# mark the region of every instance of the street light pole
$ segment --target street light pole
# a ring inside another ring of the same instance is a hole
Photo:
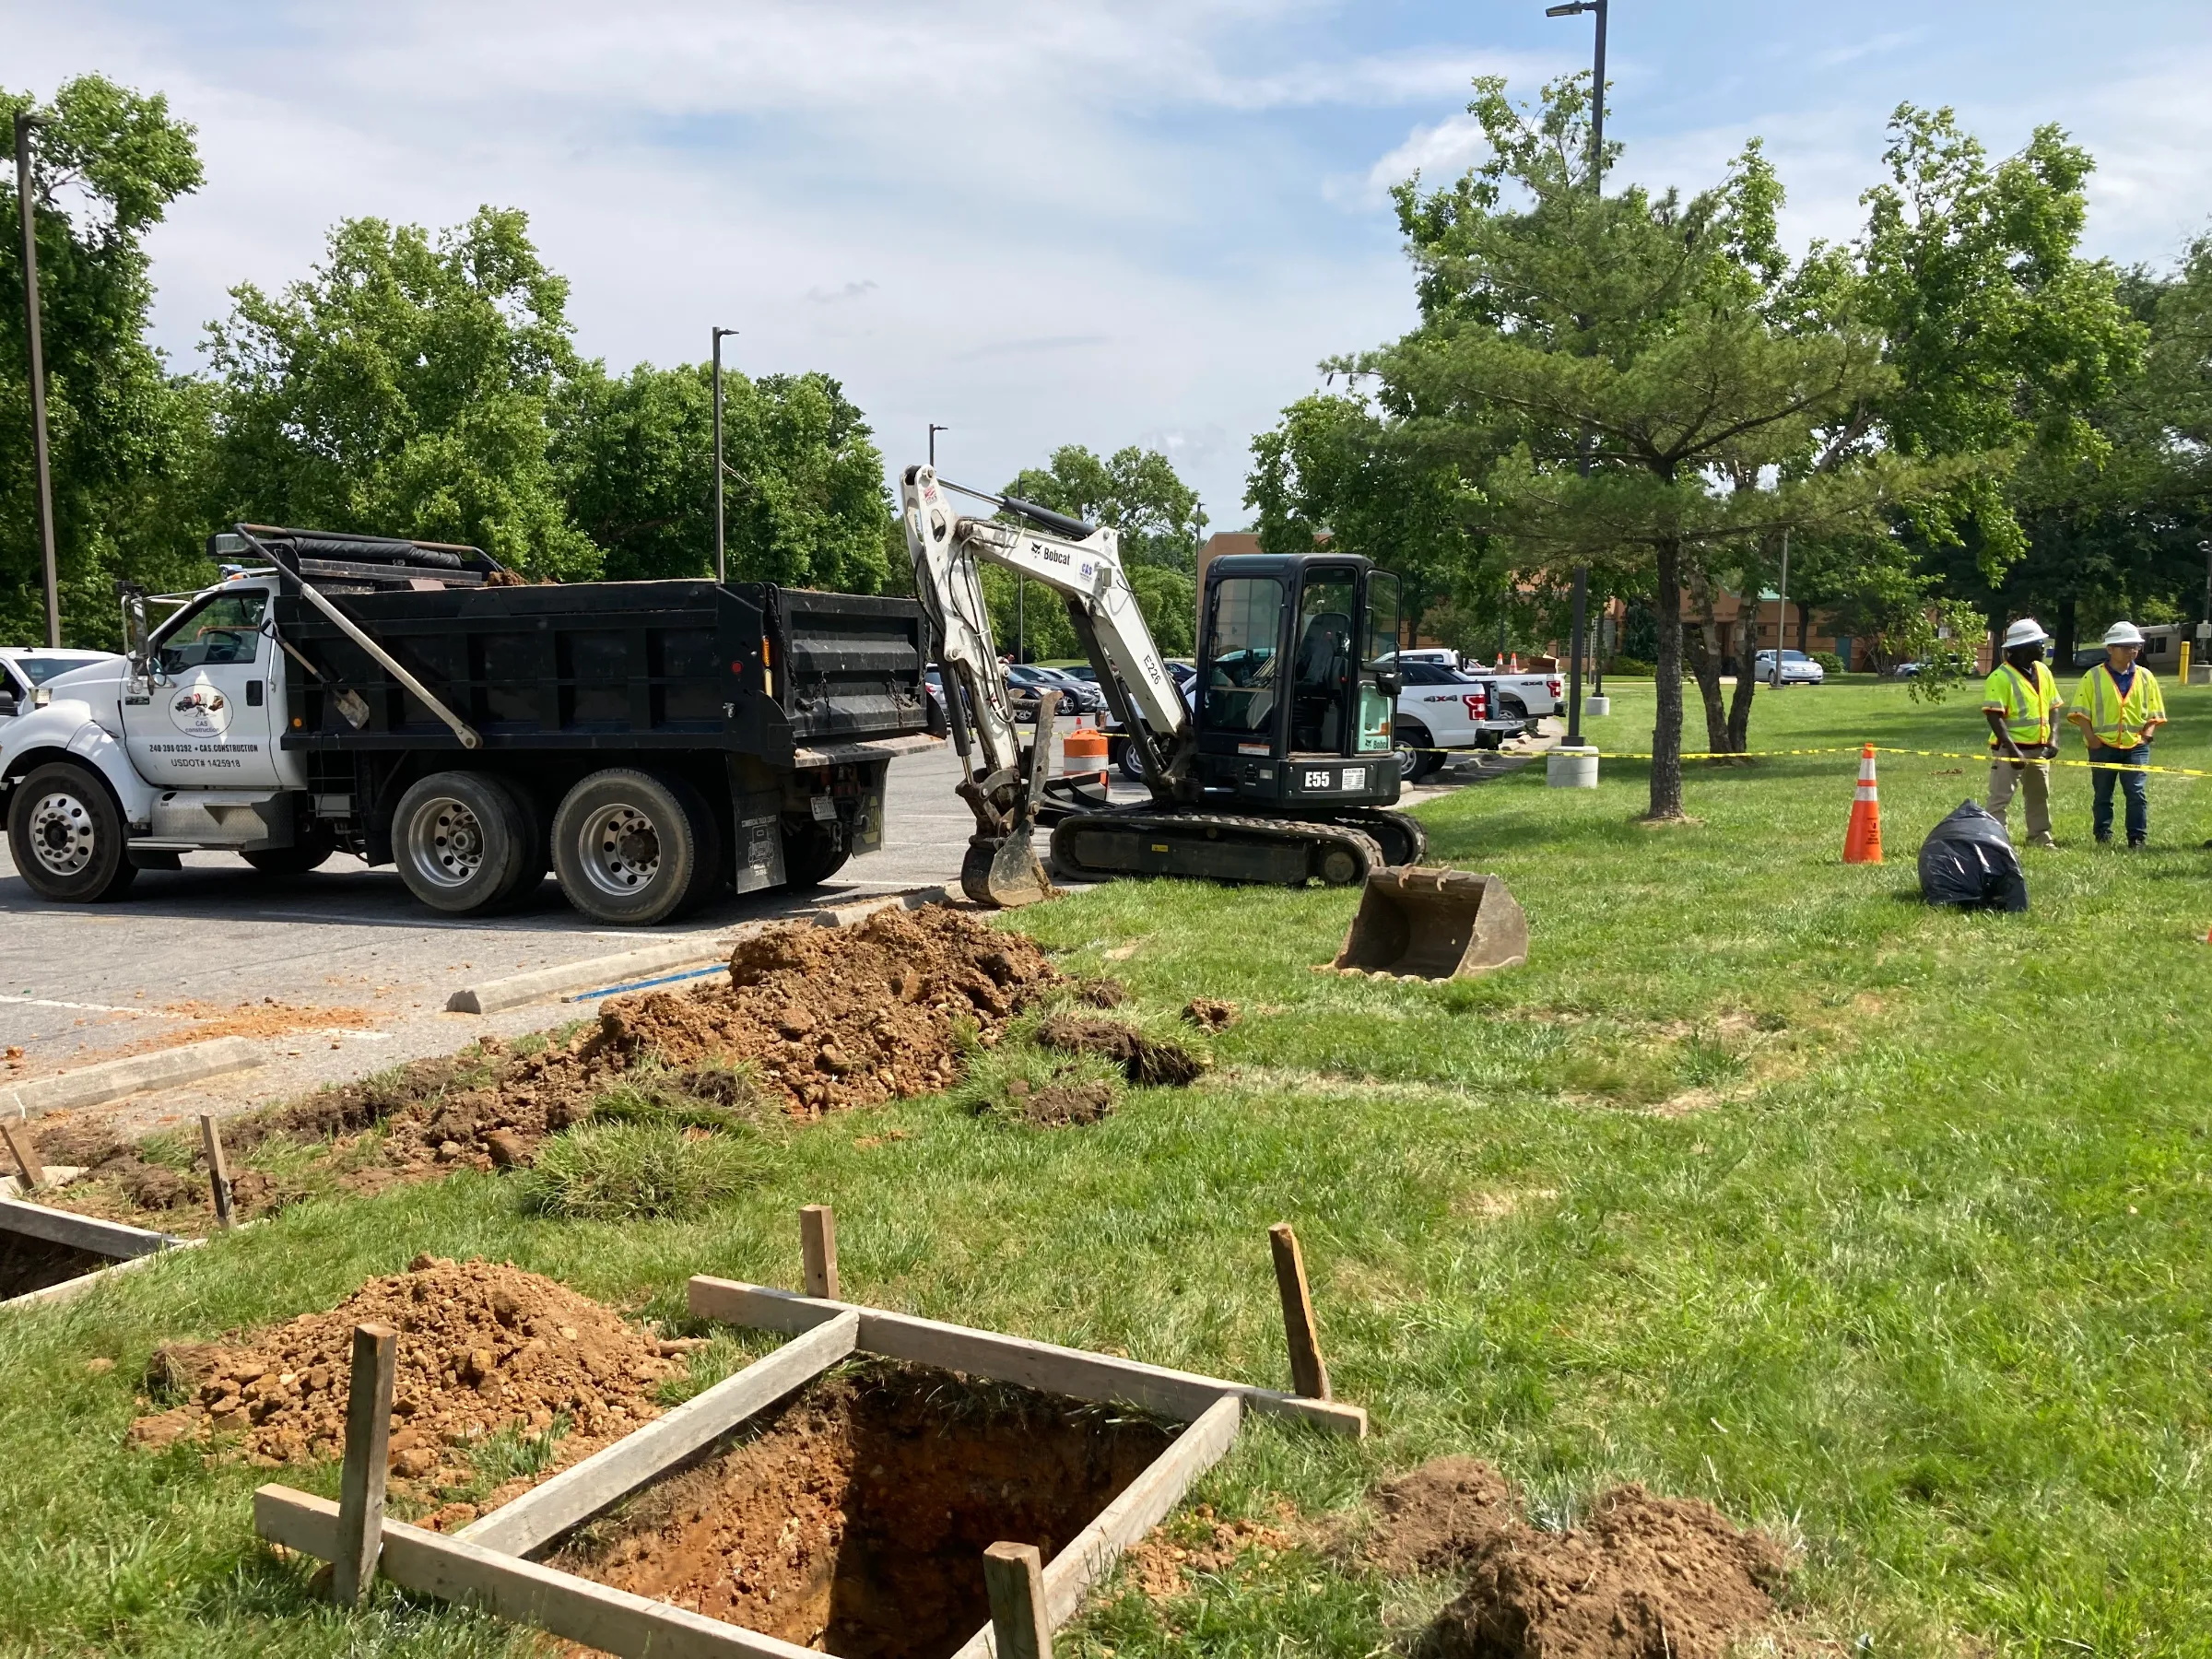
[[[1571,0],[1547,7],[1547,17],[1570,17],[1594,13],[1595,25],[1591,152],[1589,169],[1593,195],[1602,202],[1602,173],[1605,155],[1603,133],[1607,0]],[[1584,562],[1575,567],[1572,587],[1569,724],[1567,747],[1582,747],[1583,687],[1589,568]],[[1595,433],[1586,423],[1580,443],[1578,471],[1586,479],[1594,471]]]
[[[938,432],[950,429],[948,426],[935,423],[930,423],[928,429],[927,453],[929,465],[934,469],[935,465],[935,440]]]
[[[22,237],[24,288],[36,484],[42,554],[47,645],[57,650],[62,643],[55,528],[53,521],[36,248],[35,210],[29,136],[37,121],[25,112],[14,118],[19,219]]]
[[[712,330],[712,423],[715,579],[718,584],[726,583],[724,439],[724,385],[722,367],[722,341],[725,336],[737,335],[737,330],[717,326]]]

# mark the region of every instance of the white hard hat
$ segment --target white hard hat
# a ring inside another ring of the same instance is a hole
[[[2123,619],[2112,625],[2103,636],[2102,644],[2108,647],[2122,645],[2142,646],[2145,641],[2141,630],[2131,622]]]
[[[2042,643],[2049,639],[2048,635],[2032,618],[2024,618],[2009,625],[2003,641],[2004,648],[2007,651],[2019,646]]]

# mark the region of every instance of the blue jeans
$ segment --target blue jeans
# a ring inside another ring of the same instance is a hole
[[[2088,759],[2094,765],[2118,765],[2131,770],[2100,770],[2093,771],[2093,830],[2098,842],[2109,841],[2112,833],[2114,785],[2119,784],[2125,794],[2125,828],[2129,844],[2143,844],[2147,839],[2147,778],[2140,769],[2149,763],[2151,746],[2147,742],[2130,749],[2114,749],[2092,743],[2088,747]]]

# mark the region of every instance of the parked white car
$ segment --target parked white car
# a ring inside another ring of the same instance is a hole
[[[1821,665],[1805,653],[1794,650],[1784,650],[1782,654],[1780,681],[1784,685],[1800,684],[1816,685],[1824,684],[1825,671]],[[1769,650],[1758,653],[1755,658],[1755,678],[1761,684],[1773,684],[1775,679],[1775,652]]]
[[[0,647],[0,719],[28,712],[33,707],[38,688],[65,673],[103,663],[124,660],[116,653],[92,651],[35,647]]]

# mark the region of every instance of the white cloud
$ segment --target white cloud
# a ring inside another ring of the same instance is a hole
[[[1418,167],[1433,183],[1478,159],[1479,135],[1463,111],[1474,75],[1508,74],[1517,95],[1583,61],[1587,30],[1507,24],[1500,8],[1361,8],[1346,0],[632,0],[618,8],[582,0],[393,0],[373,9],[232,0],[157,8],[131,0],[13,1],[6,80],[43,90],[89,67],[170,98],[200,130],[208,182],[155,236],[159,340],[184,361],[235,282],[274,287],[307,273],[332,222],[356,214],[448,226],[486,202],[524,207],[549,264],[571,278],[580,347],[614,364],[703,359],[710,324],[740,326],[729,360],[750,371],[827,370],[865,407],[893,464],[920,453],[927,421],[952,424],[939,447],[955,477],[992,485],[1064,442],[1167,445],[1224,525],[1239,523],[1248,436],[1315,382],[1318,359],[1388,337],[1411,321],[1411,292],[1383,193]],[[2207,60],[2178,50],[2130,76],[2073,76],[2051,108],[1960,53],[1973,24],[1861,18],[1856,40],[1777,38],[1753,74],[1725,40],[1616,18],[1615,99],[1630,175],[1658,184],[1711,182],[1750,133],[1764,133],[1791,193],[1792,236],[1850,234],[1897,96],[1943,101],[1943,75],[1985,100],[1964,112],[2002,150],[2055,114],[2100,152],[2092,240],[2133,258],[2163,254],[2204,215]]]

